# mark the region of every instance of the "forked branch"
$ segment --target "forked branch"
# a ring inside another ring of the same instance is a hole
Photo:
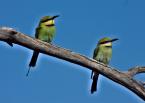
[[[128,73],[128,75],[132,76],[132,77],[140,73],[145,73],[145,67],[136,67],[129,69],[127,73]]]

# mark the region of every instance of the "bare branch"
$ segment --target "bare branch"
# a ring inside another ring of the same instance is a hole
[[[145,82],[143,81],[137,81],[144,86],[145,86]]]
[[[142,83],[145,87],[145,82],[143,82]]]
[[[3,41],[10,43],[10,44],[13,43],[20,45],[33,50],[36,50],[42,53],[56,57],[70,62],[75,64],[80,65],[84,67],[86,67],[86,69],[91,69],[89,70],[97,71],[104,76],[121,85],[127,88],[133,92],[137,95],[144,100],[145,100],[145,90],[144,85],[140,83],[131,76],[135,74],[145,72],[145,70],[141,67],[135,68],[137,69],[132,69],[127,72],[121,72],[116,69],[113,68],[105,65],[99,62],[92,59],[66,49],[53,45],[50,44],[39,40],[34,38],[32,38],[14,30],[9,28],[0,28],[0,40]]]
[[[137,67],[132,68],[128,70],[127,74],[131,76],[132,77],[136,75],[141,73],[145,73],[145,67],[141,67],[137,66]]]

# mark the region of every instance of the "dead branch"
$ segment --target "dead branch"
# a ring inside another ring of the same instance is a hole
[[[130,69],[129,69],[127,73],[129,75],[133,77],[134,76],[140,73],[145,73],[145,67],[135,67]]]
[[[54,45],[44,42],[34,38],[32,38],[10,28],[1,27],[0,30],[0,40],[6,42],[12,46],[12,43],[20,45],[30,49],[39,51],[40,52],[57,58],[62,59],[81,66],[86,67],[86,69],[91,69],[89,70],[97,71],[104,76],[121,85],[127,88],[133,92],[137,95],[144,100],[145,100],[145,91],[144,84],[141,83],[133,78],[133,76],[138,74],[141,73],[145,73],[145,67],[137,67],[133,68],[126,72],[124,72],[118,71],[118,70],[111,67],[105,65],[97,61],[82,55],[71,51]]]

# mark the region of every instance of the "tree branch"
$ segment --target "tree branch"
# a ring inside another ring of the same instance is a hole
[[[34,38],[32,38],[10,28],[2,27],[0,29],[0,40],[3,41],[7,42],[9,44],[14,43],[25,47],[34,50],[36,50],[42,53],[62,59],[70,62],[81,66],[86,67],[86,69],[89,69],[97,72],[97,71],[104,76],[121,85],[127,88],[133,92],[137,95],[144,100],[145,100],[145,90],[143,82],[141,83],[133,78],[134,75],[141,73],[145,73],[145,67],[137,67],[133,68],[126,72],[122,72],[115,69],[97,61],[79,54],[63,48],[44,42]]]
[[[127,73],[129,75],[133,77],[134,76],[137,74],[141,73],[145,73],[145,67],[136,67],[129,69]]]

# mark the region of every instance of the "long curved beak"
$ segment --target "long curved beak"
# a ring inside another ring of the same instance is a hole
[[[51,18],[54,19],[60,16],[58,15],[56,15]]]
[[[113,42],[119,40],[118,38],[115,38],[110,41]]]

